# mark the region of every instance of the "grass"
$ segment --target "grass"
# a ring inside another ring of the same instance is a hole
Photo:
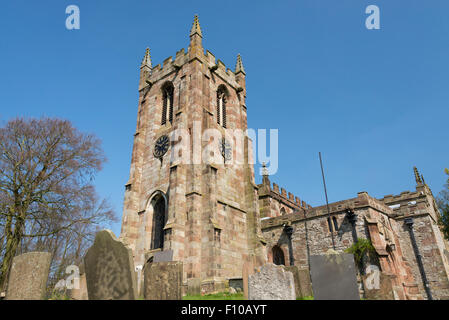
[[[187,295],[182,298],[184,300],[244,300],[244,295],[241,291],[241,293],[230,294],[230,293],[229,293],[222,292],[213,294],[197,295]]]
[[[244,300],[244,296],[243,292],[233,294],[222,292],[218,293],[202,295],[187,295],[182,298],[184,300]],[[297,300],[314,300],[314,296],[307,296],[303,297],[297,297],[296,301]]]
[[[312,296],[306,296],[304,297],[297,297],[296,301],[297,300],[314,300],[314,297]]]
[[[53,291],[47,299],[48,300],[71,300],[69,295],[65,292],[63,292]]]

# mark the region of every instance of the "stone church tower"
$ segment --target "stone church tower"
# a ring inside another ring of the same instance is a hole
[[[242,262],[252,259],[263,262],[266,256],[261,235],[257,188],[254,179],[251,150],[251,142],[245,134],[242,138],[242,148],[237,148],[236,138],[227,138],[229,133],[244,132],[247,128],[247,119],[245,71],[239,54],[234,72],[227,68],[208,51],[204,53],[202,42],[202,32],[196,15],[190,33],[190,42],[187,53],[182,49],[176,53],[175,59],[167,58],[162,65],[152,66],[149,48],[146,52],[140,70],[138,116],[131,161],[130,178],[126,185],[121,234],[120,238],[133,249],[136,267],[142,266],[149,257],[159,251],[172,251],[174,261],[182,261],[184,270],[183,279],[188,286],[199,286],[207,291],[220,290],[228,278],[242,277]],[[209,128],[221,133],[221,137],[206,135]],[[244,161],[240,163],[228,160],[240,156]],[[220,161],[209,161],[211,157]]]

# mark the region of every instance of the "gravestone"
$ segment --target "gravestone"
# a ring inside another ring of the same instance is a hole
[[[308,268],[300,268],[298,269],[299,283],[300,281],[301,296],[304,297],[313,296],[312,285],[311,281],[310,272]]]
[[[344,253],[330,253],[332,254],[318,255],[314,255],[310,256],[310,267],[313,291],[315,300],[358,300],[360,299],[357,281],[356,271],[353,254]]]
[[[30,252],[14,257],[10,273],[6,295],[6,300],[40,300],[45,299],[46,287],[51,261],[51,254],[46,252]]]
[[[313,294],[311,288],[311,283],[309,270],[306,268],[301,268],[301,269],[297,266],[283,266],[286,271],[292,272],[294,278],[295,284],[295,291],[296,297],[301,297],[312,296]]]
[[[200,295],[201,293],[201,279],[199,278],[189,278],[191,279],[187,279],[187,295]]]
[[[93,246],[87,252],[84,259],[84,263],[88,296],[89,300],[133,300],[137,298],[136,279],[132,257],[132,251],[116,238],[114,234],[109,230],[103,230],[97,233]]]
[[[144,273],[143,269],[145,265],[157,262],[169,262],[173,261],[173,250],[165,250],[161,251],[161,249],[154,249],[156,250],[151,250],[145,253],[145,261],[144,265],[135,267],[139,267],[139,270],[136,270],[138,274],[139,296],[143,298],[144,296],[144,285],[145,287],[144,280]],[[187,291],[185,289],[185,288],[181,290]]]
[[[255,269],[255,274],[249,275],[248,284],[248,300],[296,300],[294,280],[293,274],[289,271],[285,271],[283,267],[269,263]]]
[[[182,296],[182,280],[183,266],[182,262],[175,261],[177,262],[165,262],[147,263],[144,267],[144,296],[146,300],[181,300]]]

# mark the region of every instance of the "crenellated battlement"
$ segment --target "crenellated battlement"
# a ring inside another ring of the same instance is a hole
[[[167,58],[163,61],[163,67],[161,68],[166,68],[168,64],[172,64],[173,62],[172,56],[171,56]]]
[[[208,64],[211,65],[215,65],[216,63],[216,59],[214,54],[208,50],[206,50],[205,58]]]
[[[224,72],[226,72],[226,65],[219,59],[218,61],[217,59],[217,64],[218,70],[220,70]]]
[[[261,198],[268,196],[276,199],[282,203],[287,205],[292,208],[297,209],[301,209],[299,208],[305,209],[312,208],[312,206],[303,201],[292,193],[283,188],[280,188],[278,184],[273,183],[271,188],[271,183],[263,184],[259,185],[260,193]]]
[[[409,201],[410,199],[414,199],[420,197],[425,196],[424,194],[420,192],[415,192],[405,191],[403,192],[402,192],[398,195],[387,195],[380,199],[379,200],[389,204],[399,203],[400,202]]]
[[[186,53],[184,48],[183,48],[177,52],[176,51],[175,59],[171,56],[167,58],[162,62],[162,66],[159,64],[152,68],[150,73],[145,80],[145,84],[142,88],[161,80],[165,78],[169,75],[180,70],[188,61],[188,54]]]
[[[400,217],[430,213],[432,216],[436,216],[434,210],[431,206],[424,190],[421,190],[421,186],[417,186],[417,191],[413,192],[407,191],[402,192],[398,195],[387,195],[380,199],[379,201],[390,207],[393,211],[395,217]]]
[[[301,200],[301,199],[290,192],[281,187],[281,188],[275,183],[274,182],[271,191],[274,193],[278,195],[284,200],[294,204],[299,207],[307,209],[308,208],[312,208],[312,206]]]
[[[315,207],[310,207],[305,210],[299,210],[287,215],[263,219],[261,222],[262,229],[283,225],[288,222],[294,222],[309,219],[319,218],[321,217],[328,216],[330,211],[331,215],[343,213],[348,209],[356,209],[371,208],[388,215],[392,215],[394,213],[392,209],[378,200],[370,196],[365,192],[359,192],[357,198],[354,198],[336,202],[329,204],[329,213],[326,205]]]
[[[180,50],[176,52],[175,60],[176,60],[185,55],[185,49],[183,48],[181,49]]]
[[[186,65],[190,62],[189,52],[186,52],[184,48],[183,48],[176,52],[175,59],[171,56],[165,59],[162,64],[158,64],[154,67],[151,70],[140,89],[141,89],[162,79],[168,76],[169,74],[180,71]],[[241,87],[238,82],[234,71],[227,67],[222,60],[216,58],[210,51],[206,50],[206,53],[202,52],[196,56],[204,66],[204,72],[213,74],[219,77],[234,89],[240,88]]]
[[[230,69],[226,67],[226,66],[223,61],[219,59],[215,62],[215,58],[212,54],[212,57],[209,57],[206,61],[206,58],[204,62],[207,63],[208,68],[216,75],[223,79],[225,81],[232,87],[235,89],[239,87],[239,85],[237,82],[235,73]],[[206,52],[209,53],[209,51]]]
[[[202,32],[196,15],[194,21],[190,34],[190,41],[187,53],[184,48],[176,52],[174,61],[171,55],[163,61],[162,66],[159,64],[152,68],[151,65],[151,59],[148,47],[141,65],[141,76],[139,86],[139,91],[152,85],[156,82],[161,80],[173,73],[179,73],[183,76],[191,73],[193,69],[197,71],[199,70],[208,77],[218,77],[228,85],[238,92],[245,91],[245,72],[240,54],[238,53],[235,71],[228,67],[220,60],[216,60],[215,56],[208,50],[204,51],[202,43]],[[199,63],[196,68],[187,67],[192,63]]]

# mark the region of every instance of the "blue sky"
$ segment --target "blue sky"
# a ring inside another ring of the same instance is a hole
[[[146,47],[150,46],[154,66],[188,45],[188,36],[194,14],[198,14],[203,33],[203,45],[230,68],[234,68],[237,54],[241,53],[247,76],[247,102],[249,128],[279,129],[279,171],[270,179],[314,206],[325,204],[318,153],[322,151],[330,202],[355,197],[358,191],[365,191],[376,197],[414,189],[413,166],[418,166],[435,195],[441,190],[445,181],[444,168],[448,166],[449,147],[448,112],[449,38],[448,1],[351,0],[253,1],[101,1],[73,0],[35,1],[5,0],[0,5],[0,120],[2,124],[16,116],[49,116],[70,119],[81,131],[94,133],[102,139],[108,162],[95,181],[101,196],[109,198],[121,219],[124,185],[128,178],[137,111],[139,67]],[[81,30],[66,30],[65,25],[65,8],[72,4],[80,6]],[[365,29],[365,7],[373,4],[380,8],[381,30]],[[119,235],[120,222],[113,226],[113,231]]]

